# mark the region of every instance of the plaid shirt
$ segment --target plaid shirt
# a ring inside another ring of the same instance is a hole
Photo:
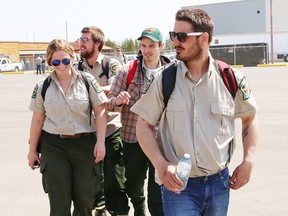
[[[129,68],[129,63],[123,66],[114,80],[110,89],[108,96],[107,109],[110,111],[116,111],[122,112],[121,119],[122,124],[121,135],[121,139],[126,142],[131,143],[137,143],[136,132],[136,124],[138,117],[138,115],[130,111],[130,108],[139,100],[142,95],[142,93],[149,80],[145,75],[146,71],[142,64],[143,58],[141,55],[138,59],[138,63],[135,75],[127,90],[127,76]],[[115,102],[118,95],[121,91],[126,91],[131,95],[130,103],[127,105],[125,104],[121,106],[116,106]],[[171,61],[162,55],[160,58],[161,67],[167,64]]]

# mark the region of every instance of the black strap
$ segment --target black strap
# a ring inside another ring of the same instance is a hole
[[[78,63],[78,70],[83,71],[84,70],[82,66],[83,60],[82,58],[81,58]]]
[[[162,91],[163,95],[164,109],[167,107],[168,101],[174,89],[176,80],[177,67],[177,63],[175,63],[171,65],[170,66],[163,70],[162,81]]]
[[[45,98],[46,92],[51,82],[51,77],[49,76],[51,75],[47,76],[48,77],[44,80],[42,88],[41,95],[44,102],[45,100]]]
[[[125,54],[121,54],[123,55],[124,64],[128,63],[127,62],[127,58]]]
[[[90,114],[89,112],[90,116],[90,119],[89,124],[91,125],[92,109],[92,103],[90,99],[90,94],[89,87],[90,89],[89,83],[87,79],[87,76],[83,73],[85,72],[79,71],[83,80],[84,80],[84,82],[87,92],[88,92],[89,102]]]
[[[109,76],[109,65],[111,57],[105,56],[103,57],[105,58],[103,58],[101,63],[102,67],[102,72],[99,76],[100,79],[104,74],[108,80]]]

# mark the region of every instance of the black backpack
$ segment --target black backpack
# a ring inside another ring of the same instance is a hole
[[[41,95],[43,99],[44,102],[45,100],[45,98],[46,92],[51,82],[51,79],[50,75],[44,80],[42,88]],[[89,86],[89,85],[86,75],[81,71],[79,71],[83,80],[84,80],[85,86],[88,93],[89,96]],[[91,126],[92,107],[92,103],[90,99],[90,97],[89,97],[89,101],[90,115],[90,122],[89,122]]]
[[[163,95],[164,109],[167,107],[168,101],[174,89],[175,85],[177,68],[177,64],[176,62],[163,70],[162,81],[162,91]],[[236,93],[238,89],[237,83],[234,72],[230,66],[226,63],[222,61],[218,60],[215,60],[217,64],[218,70],[219,70],[225,85],[233,98],[234,99],[236,95]]]
[[[103,56],[105,57],[103,58],[101,63],[102,67],[102,73],[98,76],[101,78],[104,74],[108,80],[109,76],[109,64],[111,57],[107,56]],[[83,60],[82,57],[78,63],[78,69],[79,71],[83,71],[82,62],[83,64]]]

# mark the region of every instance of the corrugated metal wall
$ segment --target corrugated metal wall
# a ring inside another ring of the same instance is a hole
[[[265,0],[251,0],[247,1],[242,1],[222,3],[195,6],[202,9],[206,11],[212,18],[214,22],[215,26],[214,30],[214,34],[234,34],[257,33],[266,32],[266,15]]]

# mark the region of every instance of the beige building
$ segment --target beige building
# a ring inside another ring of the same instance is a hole
[[[23,64],[28,58],[30,62],[30,65],[34,65],[34,60],[38,55],[45,56],[47,47],[49,43],[47,42],[32,42],[4,41],[0,41],[0,56],[9,58],[12,62],[22,62],[23,60]],[[79,43],[77,42],[71,42],[73,43],[69,43],[74,47],[76,53],[79,53]],[[107,47],[109,46],[104,46],[103,48],[103,52],[106,53],[113,53],[113,48]]]

